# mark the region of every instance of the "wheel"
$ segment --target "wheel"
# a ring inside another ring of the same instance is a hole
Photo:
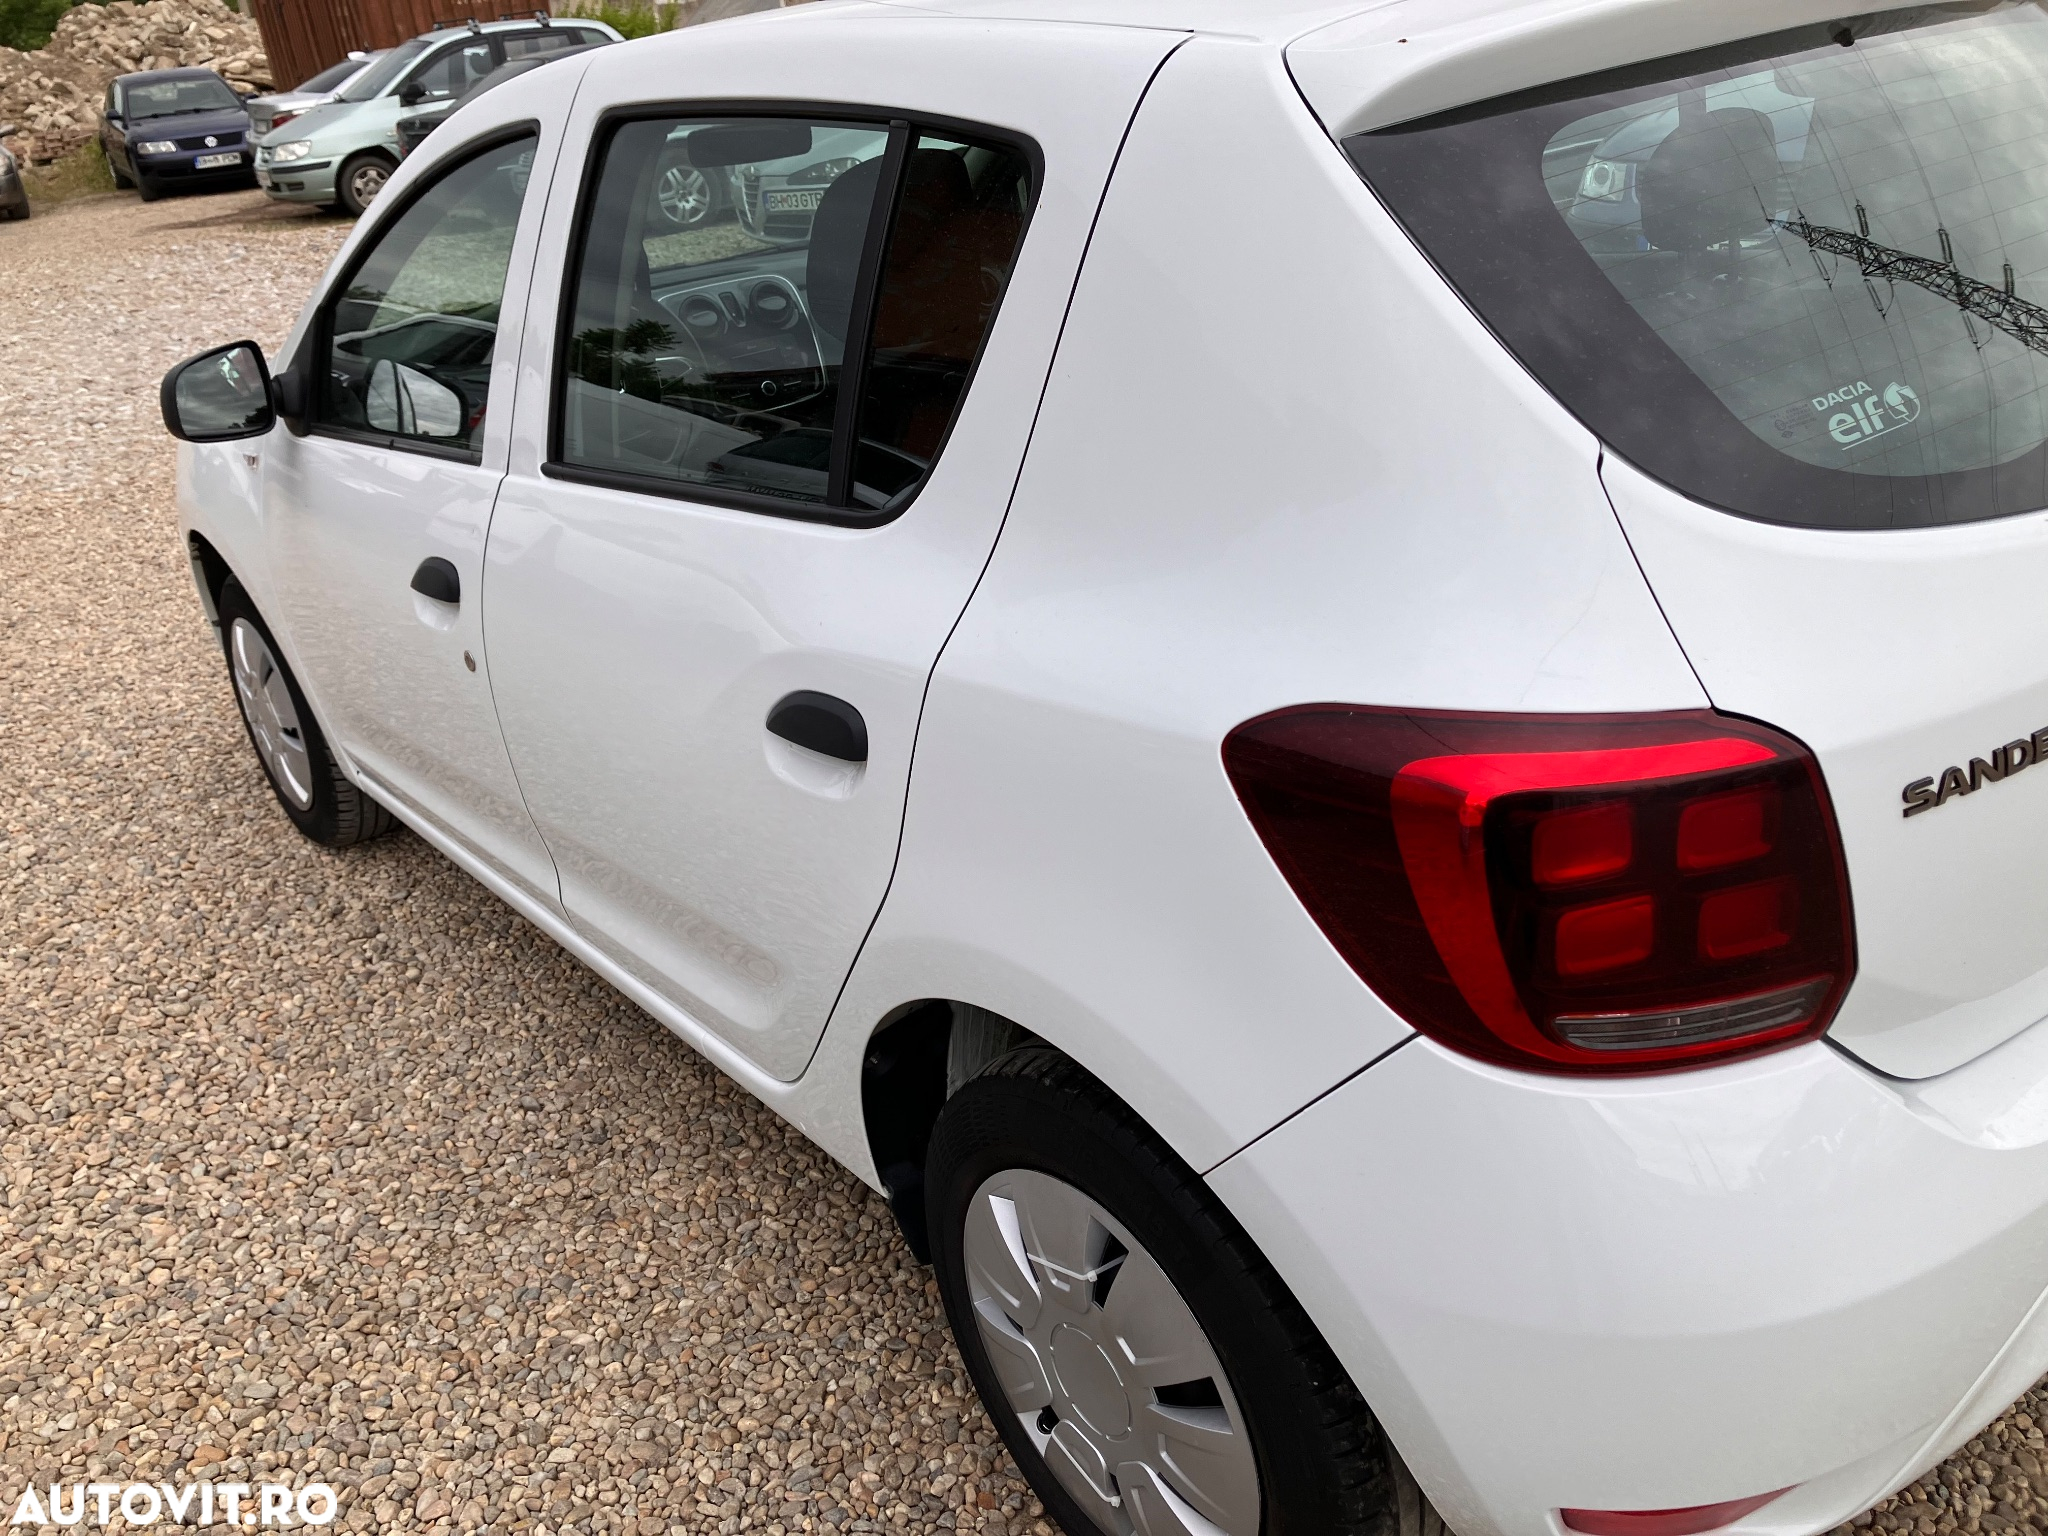
[[[1440,1524],[1342,1368],[1278,1276],[1196,1174],[1095,1079],[1061,1054],[1035,1045],[1002,1057],[945,1102],[927,1154],[927,1214],[944,1306],[971,1376],[1026,1478],[1069,1536],[1442,1536]]]
[[[303,835],[327,847],[344,847],[385,834],[397,824],[391,813],[346,778],[332,754],[298,686],[261,617],[238,582],[230,578],[221,592],[218,609],[231,684],[253,747],[282,807]]]
[[[107,163],[116,190],[131,190],[135,184],[132,178],[122,171],[112,155],[105,152],[104,144],[102,145],[103,155]]]
[[[144,173],[138,171],[135,180],[140,200],[146,203],[158,200],[166,194],[162,185]]]
[[[378,152],[366,151],[351,157],[342,164],[336,178],[337,204],[346,214],[359,217],[380,192],[396,167],[390,158]]]
[[[706,222],[714,210],[716,198],[712,182],[700,168],[681,163],[672,163],[657,178],[654,191],[655,204],[660,217],[673,228],[682,229],[694,228]]]
[[[32,215],[32,206],[25,201],[8,209],[8,217],[13,220],[28,220]]]

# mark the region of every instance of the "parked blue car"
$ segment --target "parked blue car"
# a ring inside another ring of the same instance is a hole
[[[197,67],[122,74],[109,83],[99,137],[117,186],[137,188],[143,201],[152,201],[177,188],[254,185],[254,153],[245,101],[218,73]]]

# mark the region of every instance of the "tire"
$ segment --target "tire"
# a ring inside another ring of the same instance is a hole
[[[135,187],[135,181],[120,169],[111,156],[107,156],[107,162],[116,190],[129,190]]]
[[[138,172],[135,180],[140,200],[145,203],[154,202],[166,195],[166,189],[145,173]]]
[[[1059,1052],[1033,1045],[1001,1058],[947,1100],[935,1127],[926,1162],[927,1215],[943,1303],[971,1377],[1027,1480],[1068,1536],[1124,1536],[1220,1528],[1231,1536],[1443,1536],[1443,1527],[1342,1368],[1280,1278],[1200,1178],[1099,1082]],[[1150,1367],[1135,1370],[1110,1339],[1137,1338]],[[1179,1518],[1190,1507],[1210,1525]]]
[[[675,230],[685,230],[700,227],[710,220],[718,206],[716,183],[704,171],[677,159],[664,166],[657,175],[653,192],[653,213],[662,223]]]
[[[383,835],[398,825],[393,815],[343,775],[296,681],[268,629],[240,584],[231,578],[224,585],[217,605],[230,682],[253,749],[282,808],[303,835],[324,847],[345,847]]]
[[[336,175],[336,206],[351,217],[360,217],[381,190],[397,165],[389,156],[376,151],[363,151],[345,160]]]
[[[8,209],[7,217],[12,220],[20,221],[29,219],[32,215],[32,206],[25,201]]]

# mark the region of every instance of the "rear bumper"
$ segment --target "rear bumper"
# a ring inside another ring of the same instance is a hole
[[[1220,1166],[1209,1177],[1303,1300],[1460,1536],[1556,1536],[1558,1508],[1669,1509],[1793,1489],[1729,1529],[1750,1536],[1802,1536],[1842,1522],[1950,1453],[2048,1369],[2048,1025],[1939,1080],[1895,1085],[1820,1043],[1723,1069],[1606,1083],[1514,1075],[1415,1040]]]

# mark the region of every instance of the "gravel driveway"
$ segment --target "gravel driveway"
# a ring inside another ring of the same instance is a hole
[[[0,1521],[30,1481],[325,1480],[345,1490],[344,1527],[382,1530],[1047,1532],[965,1384],[930,1280],[901,1244],[883,1202],[421,842],[405,835],[339,855],[302,842],[276,807],[245,741],[174,534],[171,446],[157,417],[157,378],[177,357],[244,334],[275,346],[347,229],[337,220],[276,210],[254,193],[139,204],[129,195],[65,205],[0,229],[0,1241]]]
[[[303,843],[276,807],[247,747],[175,541],[170,446],[157,421],[156,380],[177,357],[245,333],[274,346],[346,230],[338,221],[272,209],[255,193],[157,203],[102,197],[0,227],[0,1190],[0,1520],[26,1483],[207,1477],[337,1484],[351,1530],[1047,1532],[964,1384],[929,1278],[901,1246],[883,1203],[428,848],[406,835],[339,855]],[[2046,1394],[2036,1391],[1950,1464],[1857,1523],[1917,1532],[2044,1531]]]

